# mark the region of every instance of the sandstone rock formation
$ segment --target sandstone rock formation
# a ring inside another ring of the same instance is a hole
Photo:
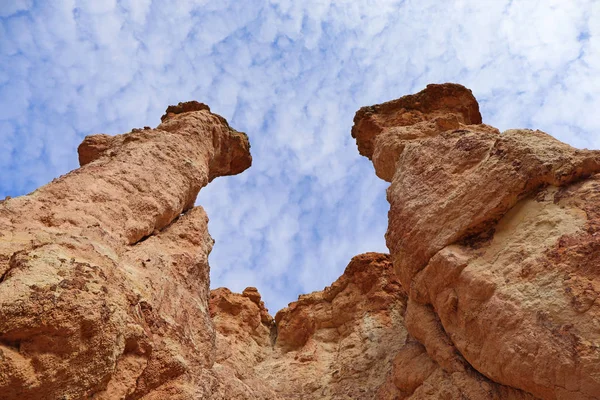
[[[81,167],[26,196],[7,200],[0,204],[0,399],[122,399],[209,398],[219,382],[210,370],[215,358],[214,330],[209,313],[209,274],[207,258],[213,243],[207,231],[207,216],[201,207],[193,207],[199,189],[218,176],[239,173],[251,165],[247,135],[232,130],[224,119],[196,104],[184,113],[172,113],[155,129],[138,130],[119,136],[95,135],[86,138],[80,147]]]
[[[543,399],[595,399],[600,398],[600,258],[600,174],[600,152],[575,149],[537,130],[509,130],[503,133],[481,123],[478,106],[470,91],[458,84],[430,85],[422,92],[385,104],[361,109],[356,115],[353,133],[361,153],[372,159],[378,175],[391,182],[387,195],[390,203],[389,222],[386,238],[397,274],[404,288],[410,288],[406,317],[408,331],[423,346],[430,358],[447,373],[470,369],[507,388],[514,388]],[[412,363],[421,348],[395,361],[395,375]],[[461,393],[466,398],[492,398],[506,395],[491,391],[488,395]],[[420,385],[410,383],[416,395],[427,380]]]
[[[386,241],[391,254],[367,253],[354,257],[341,277],[325,290],[302,296],[271,318],[256,287],[237,294],[223,287],[209,291],[208,255],[212,247],[205,211],[193,205],[199,190],[215,177],[240,173],[251,165],[248,139],[202,103],[189,102],[169,107],[157,129],[143,128],[119,136],[95,135],[87,137],[79,147],[80,168],[25,196],[0,202],[0,399],[266,399],[452,399],[591,400],[600,398],[600,152],[574,149],[537,130],[509,130],[503,133],[483,123],[477,102],[469,90],[457,84],[430,85],[422,92],[357,111],[352,132],[361,153],[372,160],[377,175],[391,183],[387,193],[390,209]]]
[[[407,341],[403,317],[406,306],[406,294],[393,274],[389,254],[367,253],[353,258],[341,278],[322,291],[300,296],[298,301],[279,311],[273,320],[269,317],[252,288],[239,295],[222,288],[211,291],[211,311],[217,333],[217,362],[215,369],[230,372],[222,376],[236,376],[235,382],[222,379],[229,384],[228,392],[242,399],[372,399],[374,394],[385,381],[395,355]],[[237,390],[230,389],[235,385]]]
[[[213,369],[219,377],[220,386],[218,392],[214,394],[215,398],[222,399],[280,399],[272,388],[271,382],[267,382],[255,373],[255,367],[271,355],[275,336],[274,320],[268,313],[256,288],[248,288],[241,294],[233,293],[225,288],[219,288],[211,291],[210,302],[210,313],[215,326],[217,347],[215,362]]]
[[[339,280],[322,291],[304,295],[276,314],[275,320],[270,319],[259,299],[252,299],[249,294],[255,295],[254,287],[246,289],[243,294],[233,293],[222,287],[211,291],[211,312],[217,333],[217,357],[213,367],[221,384],[217,398],[242,399],[455,399],[467,398],[534,399],[530,394],[491,382],[472,368],[463,358],[456,354],[432,313],[418,308],[407,309],[407,295],[393,272],[389,254],[367,253],[354,257]],[[440,366],[427,352],[432,350],[435,357],[446,357]]]

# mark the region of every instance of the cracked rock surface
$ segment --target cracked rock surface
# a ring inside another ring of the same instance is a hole
[[[409,295],[406,318],[408,331],[419,342],[394,362],[394,373],[400,389],[414,389],[413,398],[458,398],[450,390],[444,395],[426,387],[429,380],[437,381],[432,365],[425,369],[419,380],[408,385],[401,374],[424,350],[447,376],[465,372],[478,374],[477,382],[486,382],[485,395],[465,389],[475,387],[475,381],[460,389],[461,396],[471,399],[512,397],[501,390],[512,388],[542,399],[600,399],[600,269],[600,152],[573,148],[540,131],[514,129],[502,132],[481,123],[476,100],[468,89],[456,84],[429,85],[423,92],[385,104],[361,109],[356,115],[353,133],[361,153],[371,158],[379,176],[391,182],[387,195],[390,207],[386,238],[396,273]]]
[[[81,167],[22,197],[5,200],[0,206],[0,398],[5,399],[129,399],[202,398],[210,396],[219,382],[210,370],[215,359],[214,329],[209,314],[209,270],[207,258],[213,244],[207,230],[207,217],[203,209],[193,205],[199,190],[215,177],[239,173],[251,165],[247,135],[231,129],[223,118],[212,113],[205,106],[173,109],[156,129],[138,129],[119,136],[95,135],[87,137],[79,148]]]
[[[429,85],[423,92],[357,111],[352,132],[361,154],[371,159],[377,175],[391,183],[387,193],[390,209],[386,241],[391,254],[367,253],[355,256],[339,279],[323,290],[304,295],[271,317],[257,288],[248,287],[240,295],[225,288],[209,290],[208,256],[213,245],[203,208],[193,206],[199,190],[216,177],[240,173],[251,165],[248,139],[202,103],[188,102],[169,107],[157,128],[135,129],[121,136],[91,135],[79,146],[80,167],[25,196],[0,201],[0,399],[209,399],[213,400],[326,399],[600,400],[600,152],[575,149],[540,131],[516,129],[503,132],[482,123],[478,104],[470,90],[456,84]]]

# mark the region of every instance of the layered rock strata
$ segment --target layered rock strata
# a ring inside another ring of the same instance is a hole
[[[225,120],[200,103],[185,103],[171,112],[156,129],[138,129],[119,136],[96,135],[87,137],[79,148],[81,167],[26,196],[6,200],[0,204],[0,398],[5,399],[123,399],[208,398],[219,383],[210,370],[215,359],[214,329],[209,314],[209,272],[207,257],[214,243],[207,231],[207,218],[203,208],[193,206],[199,190],[215,177],[239,173],[251,165],[247,136],[230,128]]]
[[[403,380],[403,372],[423,350],[447,375],[466,369],[486,377],[487,382],[495,382],[542,399],[600,399],[600,251],[600,174],[600,152],[575,149],[540,131],[522,130],[499,131],[481,123],[477,102],[469,90],[457,84],[428,85],[424,91],[384,104],[361,109],[356,115],[352,132],[361,153],[371,159],[379,176],[391,182],[387,195],[390,204],[389,223],[386,239],[397,275],[409,294],[406,318],[408,332],[418,340],[406,362],[403,355],[394,364],[396,379]],[[408,386],[400,381],[397,387],[414,390],[414,398],[422,398],[422,388],[433,375],[429,370]],[[462,393],[465,398],[505,398],[508,394],[488,389],[487,395]]]

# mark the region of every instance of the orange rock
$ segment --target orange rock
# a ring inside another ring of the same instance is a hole
[[[251,165],[248,139],[202,103],[188,102],[169,107],[157,129],[134,129],[126,135],[89,135],[78,148],[81,167],[26,196],[0,201],[0,398],[5,399],[277,399],[442,399],[589,400],[600,397],[600,151],[576,150],[540,131],[510,130],[503,133],[482,123],[477,103],[471,92],[458,84],[430,85],[420,93],[358,111],[352,133],[362,154],[372,159],[377,175],[392,183],[387,192],[390,208],[386,239],[392,255],[368,253],[355,256],[339,279],[324,290],[304,295],[272,317],[254,286],[238,294],[222,288],[209,291],[208,255],[212,247],[204,209],[193,206],[199,190],[215,177],[239,173]]]
[[[211,308],[217,332],[217,359],[223,370],[231,371],[226,376],[236,376],[236,387],[246,387],[245,391],[252,394],[244,398],[318,399],[335,398],[370,399],[391,369],[394,356],[404,343],[406,335],[402,317],[406,304],[406,295],[393,273],[388,254],[366,253],[353,258],[341,278],[322,291],[300,296],[299,300],[278,312],[275,318],[276,325],[261,323],[262,306],[248,296],[257,294],[253,288],[246,289],[243,295],[234,294],[223,288],[213,290],[211,296]],[[222,379],[232,387],[231,380]]]
[[[86,138],[80,147],[81,167],[26,196],[6,200],[0,206],[0,394],[3,399],[76,399],[93,397],[97,399],[144,398],[207,398],[219,382],[211,368],[215,360],[214,330],[208,311],[209,289],[209,269],[207,259],[213,243],[207,231],[207,217],[202,207],[193,207],[198,191],[216,176],[238,173],[249,166],[251,161],[247,136],[232,130],[221,117],[203,109],[179,114],[151,130],[138,130],[119,136],[96,135]]]
[[[108,135],[102,134],[98,134],[96,135],[91,135],[86,137],[83,142],[79,145],[78,149],[79,161],[81,167],[97,159],[106,151],[110,148],[113,137]]]
[[[472,374],[479,382],[482,374],[492,380],[485,384],[494,389],[484,396],[473,382],[460,390],[464,398],[511,398],[529,393],[541,399],[600,399],[600,305],[596,300],[600,292],[600,270],[596,267],[600,254],[598,202],[600,195],[600,151],[576,150],[540,131],[510,130],[502,133],[478,121],[476,102],[468,90],[457,85],[429,85],[422,93],[358,111],[353,130],[361,153],[372,158],[379,175],[392,182],[386,194],[390,203],[389,222],[386,238],[396,271],[404,287],[410,288],[406,324],[409,333],[424,346],[428,354],[446,374]],[[399,382],[399,390],[413,389],[416,385],[403,377],[403,360],[401,356],[396,363],[394,382]],[[413,398],[420,398],[428,378],[414,391]]]
[[[416,94],[405,96],[399,99],[376,105],[363,107],[356,113],[352,130],[352,137],[356,138],[360,154],[371,159],[375,150],[377,137],[389,129],[413,125],[428,121],[433,121],[439,124],[438,132],[453,129],[457,123],[470,124],[481,124],[481,117],[478,104],[471,91],[458,84],[448,83],[444,84],[431,84],[424,90]]]
[[[232,292],[224,287],[211,290],[210,309],[216,331],[216,362],[213,369],[219,378],[220,394],[215,398],[224,399],[234,398],[243,399],[274,399],[278,398],[270,385],[255,374],[255,367],[266,359],[272,352],[272,348],[275,332],[275,326],[263,303],[255,301],[245,294],[251,293],[255,299],[260,296],[256,288],[247,288],[242,295]],[[269,318],[264,318],[265,313]]]
[[[257,304],[260,304],[261,300],[261,296],[256,287],[247,287],[242,293],[243,296],[248,298],[252,301]]]

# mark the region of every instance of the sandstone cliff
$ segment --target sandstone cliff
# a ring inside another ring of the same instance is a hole
[[[324,291],[302,296],[276,315],[274,328],[270,319],[260,317],[265,310],[257,301],[243,313],[222,305],[253,301],[218,288],[211,299],[216,327],[220,362],[234,372],[241,387],[266,388],[261,398],[346,399],[600,399],[600,278],[599,260],[600,173],[600,152],[574,149],[537,130],[510,130],[503,133],[482,123],[477,102],[470,91],[458,84],[431,85],[419,93],[357,111],[353,131],[360,153],[372,159],[377,175],[391,182],[387,195],[390,205],[387,241],[395,274],[385,255],[371,254],[356,256],[340,279]],[[278,334],[268,347],[269,325]],[[252,315],[253,324],[243,324]]]
[[[188,103],[185,110],[172,110],[156,129],[144,129],[113,137],[102,135],[88,136],[79,148],[81,167],[26,196],[7,200],[0,204],[0,399],[132,399],[209,398],[219,382],[210,371],[215,358],[214,328],[208,312],[209,292],[209,272],[207,258],[213,243],[207,231],[207,216],[201,207],[193,207],[198,191],[215,177],[239,173],[251,165],[247,135],[232,130],[224,119],[212,113],[201,103]]]
[[[537,130],[511,130],[504,132],[483,124],[478,104],[470,91],[458,84],[430,85],[422,92],[357,111],[352,132],[361,154],[371,159],[377,175],[391,183],[387,193],[390,209],[386,241],[391,254],[367,253],[354,257],[339,280],[322,291],[304,295],[271,317],[255,287],[236,295],[224,287],[210,291],[208,257],[212,244],[204,210],[193,205],[199,190],[215,177],[243,172],[251,163],[248,139],[202,103],[190,102],[169,107],[157,129],[136,129],[122,136],[95,135],[87,137],[78,149],[81,167],[28,195],[0,202],[0,399],[472,399],[600,399],[600,152],[574,149]]]
[[[597,299],[600,292],[600,174],[600,152],[575,149],[540,131],[510,130],[503,132],[482,124],[477,103],[470,91],[459,85],[428,85],[424,91],[389,103],[361,109],[356,115],[353,133],[362,154],[372,159],[379,176],[391,182],[387,195],[390,205],[387,239],[395,270],[404,288],[410,288],[406,316],[408,332],[422,344],[430,358],[448,374],[475,372],[507,388],[516,388],[543,399],[600,399],[600,303]],[[462,391],[460,395],[470,398],[492,398],[507,395],[485,384],[486,394]],[[437,379],[433,374],[417,385],[413,397],[422,398],[428,380]],[[404,363],[397,360],[394,373],[397,377]]]
[[[388,254],[366,253],[353,258],[341,278],[322,291],[300,296],[298,301],[279,311],[272,321],[257,298],[248,297],[248,293],[256,293],[250,288],[241,295],[232,293],[222,288],[211,291],[211,309],[217,332],[217,362],[220,368],[230,371],[228,376],[234,376],[240,393],[252,393],[247,397],[240,395],[234,398],[293,399],[372,399],[373,395],[384,382],[394,356],[403,347],[407,335],[403,320],[406,304],[406,295],[392,271],[392,267]]]

